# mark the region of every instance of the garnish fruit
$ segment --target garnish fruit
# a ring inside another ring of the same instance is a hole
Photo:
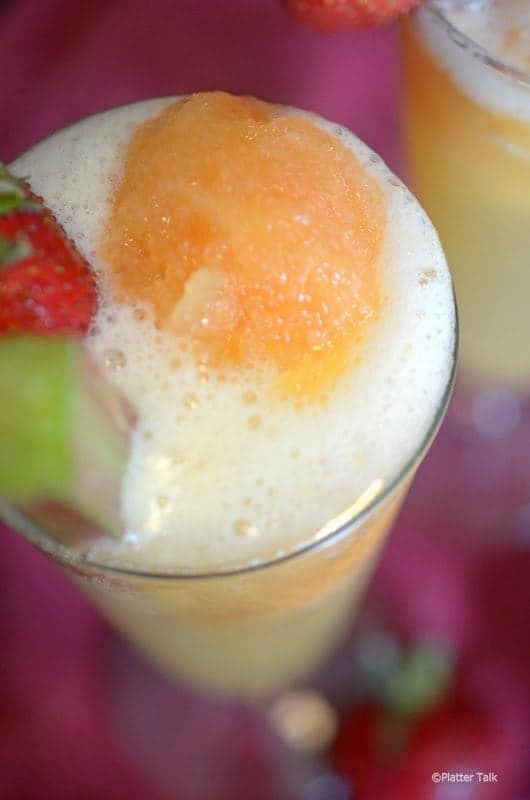
[[[102,377],[81,343],[73,337],[25,336],[0,337],[0,496],[33,520],[61,538],[71,540],[73,530],[82,531],[81,536],[103,532],[117,536],[121,531],[118,517],[120,482],[126,465],[131,418],[125,405],[115,391]]]
[[[422,0],[284,0],[284,5],[294,18],[306,26],[321,31],[342,31],[376,26],[388,23],[421,4]]]
[[[48,333],[78,335],[86,333],[96,306],[96,287],[88,266],[49,211],[24,182],[13,176],[0,162],[0,333]]]

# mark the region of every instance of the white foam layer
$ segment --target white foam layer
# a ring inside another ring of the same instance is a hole
[[[387,301],[380,319],[375,323],[329,401],[298,408],[270,397],[267,374],[225,373],[225,379],[201,371],[171,335],[158,332],[137,310],[115,304],[102,279],[102,299],[89,344],[112,380],[133,402],[140,416],[124,486],[123,515],[128,531],[123,543],[100,541],[90,554],[97,560],[158,570],[220,569],[256,562],[289,551],[313,539],[323,525],[352,505],[363,493],[379,491],[390,483],[417,453],[438,412],[451,373],[455,322],[450,277],[436,233],[416,201],[376,155],[345,130],[312,116],[313,120],[344,140],[382,184],[388,203],[388,225],[380,266]],[[96,243],[105,218],[114,178],[119,172],[125,145],[135,125],[159,111],[169,100],[154,100],[95,116],[59,133],[32,149],[11,166],[18,174],[28,176],[35,191],[44,197],[86,257],[96,264]]]
[[[465,40],[449,33],[445,24],[425,6],[415,14],[415,20],[424,42],[435,58],[464,92],[482,106],[493,111],[530,122],[530,3],[526,0],[435,0],[429,5],[439,9],[454,28],[470,41]],[[484,61],[489,57],[525,74],[528,80],[517,80],[512,74],[506,74]]]

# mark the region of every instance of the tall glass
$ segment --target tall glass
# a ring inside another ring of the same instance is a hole
[[[453,352],[450,374],[431,424],[413,457],[386,487],[377,483],[344,513],[317,534],[313,543],[293,554],[253,567],[225,572],[161,574],[114,568],[88,561],[83,555],[58,543],[50,533],[38,528],[13,508],[0,503],[0,515],[50,558],[89,596],[110,622],[165,673],[206,689],[248,697],[277,691],[313,672],[336,647],[376,563],[382,545],[417,468],[442,421],[452,386],[455,358]]]
[[[403,99],[404,145],[412,187],[438,229],[453,276],[459,306],[461,330],[460,369],[481,384],[498,384],[522,395],[530,390],[530,104],[530,75],[507,65],[456,29],[443,14],[444,3],[429,2],[403,24],[404,54],[404,88]],[[502,108],[493,98],[501,96]]]
[[[514,69],[470,39],[449,20],[450,9],[464,8],[467,0],[430,0],[402,24],[403,54],[403,145],[411,187],[436,226],[453,276],[459,308],[460,334],[459,373],[441,453],[447,468],[443,484],[437,479],[430,488],[431,505],[439,509],[439,524],[450,531],[455,529],[454,520],[457,515],[459,536],[484,544],[528,537],[530,511],[530,73]],[[510,35],[518,35],[507,3],[503,10]],[[476,14],[484,13],[484,5],[469,2]]]

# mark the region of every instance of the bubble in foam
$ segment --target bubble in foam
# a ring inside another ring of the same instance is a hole
[[[200,364],[198,368],[199,378],[199,382],[203,383],[207,382],[210,378],[210,375],[207,368],[205,364]]]
[[[430,269],[425,269],[420,272],[418,282],[421,287],[427,286],[429,282],[437,279],[437,273],[435,269],[429,268]]]
[[[243,392],[242,396],[244,403],[249,404],[249,405],[257,402],[258,398],[257,394],[253,391],[249,390],[245,390],[247,391]]]
[[[188,393],[184,398],[184,404],[188,409],[193,410],[197,408],[199,404],[199,400],[197,395],[192,393]]]
[[[242,536],[248,537],[256,535],[258,531],[256,526],[251,522],[246,519],[239,519],[234,522],[233,528],[236,533]]]
[[[104,357],[104,361],[105,365],[109,370],[114,371],[121,370],[126,366],[127,360],[125,353],[120,349],[113,348],[106,351]]]

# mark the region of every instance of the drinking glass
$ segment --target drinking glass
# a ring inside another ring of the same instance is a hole
[[[530,517],[530,73],[512,67],[467,37],[448,20],[449,0],[429,1],[402,24],[403,56],[403,144],[410,185],[436,226],[454,279],[460,319],[460,368],[444,441],[445,457],[452,466],[437,505],[447,510],[447,527],[453,527],[450,518],[457,507],[462,532],[479,532],[482,541],[529,535]],[[480,4],[473,13],[480,14]]]
[[[508,386],[512,391],[524,393],[530,389],[530,268],[530,75],[508,66],[476,44],[455,28],[443,14],[443,4],[430,2],[404,23],[404,144],[412,183],[420,200],[438,229],[453,276],[460,314],[460,362],[462,371],[472,374],[478,382]],[[453,75],[472,75],[473,85],[481,83],[481,92],[512,97],[513,112],[493,110],[466,92],[463,81],[458,85]],[[519,107],[527,110],[515,116]]]
[[[447,378],[440,388],[435,409],[421,432],[412,431],[419,441],[412,455],[390,477],[375,480],[340,514],[326,523],[304,544],[287,553],[240,568],[221,568],[209,571],[171,570],[160,572],[99,562],[86,554],[86,529],[72,517],[70,536],[38,523],[30,514],[0,499],[0,515],[60,568],[98,608],[116,630],[167,679],[146,678],[137,660],[110,658],[109,705],[115,709],[127,737],[137,730],[134,748],[139,759],[152,757],[154,749],[145,733],[145,723],[154,720],[158,731],[179,692],[179,682],[209,696],[250,702],[257,708],[270,709],[288,688],[307,684],[338,647],[351,621],[354,610],[375,567],[388,532],[418,468],[442,421],[451,393],[455,371],[457,340],[456,309],[452,309],[454,322],[453,351],[447,355]],[[179,724],[179,708],[171,716],[171,724]],[[159,761],[154,769],[158,776],[167,766]],[[207,504],[209,496],[197,496],[194,502]],[[129,724],[131,709],[135,709],[134,720]],[[298,715],[296,708],[286,716]]]
[[[97,606],[115,628],[170,677],[183,680],[199,688],[244,697],[267,696],[314,673],[337,646],[351,618],[352,611],[368,581],[390,527],[414,475],[443,418],[453,384],[455,357],[453,352],[451,373],[428,429],[412,458],[387,485],[376,480],[351,507],[317,532],[309,544],[292,553],[253,566],[209,572],[157,573],[94,563],[81,552],[58,541],[53,532],[41,529],[20,511],[0,501],[0,515],[61,568]]]
[[[269,788],[263,787],[263,797],[289,798],[298,797],[345,797],[345,785],[321,757],[336,726],[335,712],[312,682],[314,674],[337,648],[351,621],[353,612],[370,577],[389,530],[413,478],[442,421],[452,388],[456,366],[456,331],[450,374],[429,427],[413,456],[386,486],[377,480],[345,513],[322,528],[312,543],[291,554],[255,566],[222,572],[157,574],[94,563],[31,521],[29,517],[0,499],[0,516],[50,559],[91,599],[125,641],[111,640],[101,689],[111,731],[130,758],[155,784],[178,797],[213,796],[227,799],[238,786],[243,729],[259,756]],[[182,725],[191,725],[190,737],[197,742],[202,767],[199,772],[188,763]]]

